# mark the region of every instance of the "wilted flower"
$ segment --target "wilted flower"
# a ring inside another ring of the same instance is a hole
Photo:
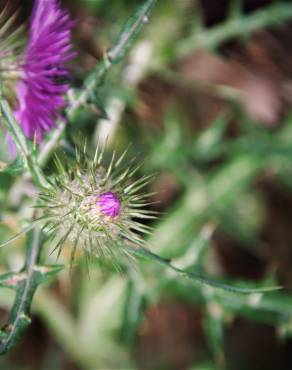
[[[73,58],[74,54],[71,49],[71,42],[70,33],[73,23],[70,19],[68,12],[60,8],[59,0],[35,0],[29,31],[29,40],[21,67],[21,80],[17,88],[17,95],[19,102],[19,108],[16,110],[15,115],[27,137],[31,138],[35,137],[38,142],[42,139],[43,133],[50,131],[54,126],[58,111],[65,103],[63,95],[68,91],[69,85],[63,81],[68,80],[68,71],[65,66],[67,62]]]
[[[137,180],[132,179],[140,166],[123,169],[121,165],[125,152],[117,161],[114,154],[106,170],[102,165],[103,151],[97,149],[93,160],[84,159],[78,154],[76,164],[72,167],[63,165],[60,160],[56,159],[58,174],[50,182],[50,186],[44,190],[40,197],[39,207],[44,211],[41,219],[45,221],[44,230],[54,242],[52,243],[60,253],[65,242],[69,242],[72,246],[72,260],[77,248],[84,251],[87,256],[93,256],[104,257],[109,256],[114,257],[121,252],[127,252],[129,245],[141,247],[144,243],[141,233],[150,233],[150,227],[140,222],[140,219],[154,218],[154,212],[143,208],[148,204],[146,200],[149,194],[140,194],[139,191],[148,183],[151,176],[145,176]]]

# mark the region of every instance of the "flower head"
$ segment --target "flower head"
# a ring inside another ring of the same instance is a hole
[[[59,159],[56,159],[58,174],[52,180],[49,188],[46,188],[40,196],[40,202],[39,206],[43,211],[41,219],[45,221],[44,230],[54,242],[55,248],[61,250],[65,242],[69,242],[73,246],[72,259],[77,249],[83,250],[88,256],[94,255],[99,257],[108,256],[115,256],[121,252],[125,252],[130,245],[142,246],[144,243],[141,233],[149,233],[151,229],[140,220],[143,219],[154,218],[154,212],[143,208],[148,204],[146,200],[149,194],[140,194],[139,191],[150,181],[150,176],[145,176],[137,180],[132,180],[139,167],[122,169],[121,162],[125,154],[116,161],[114,154],[106,170],[101,164],[103,155],[101,150],[97,150],[93,160],[85,159],[84,161],[78,153],[77,158],[77,163],[74,167],[64,166]]]
[[[66,63],[73,58],[74,54],[71,49],[71,44],[70,31],[73,25],[67,12],[61,8],[58,0],[35,0],[29,31],[29,42],[26,49],[21,69],[21,73],[22,77],[17,88],[17,95],[19,102],[19,106],[15,114],[26,136],[30,138],[35,137],[38,142],[42,139],[44,133],[50,131],[54,126],[58,111],[65,103],[63,95],[68,91],[69,85],[63,82],[68,79],[68,71],[66,68]]]
[[[99,206],[100,210],[105,216],[110,216],[108,217],[114,218],[119,216],[121,207],[121,203],[120,200],[116,194],[111,191],[108,192],[104,193],[103,193],[99,195],[98,200],[96,204]]]

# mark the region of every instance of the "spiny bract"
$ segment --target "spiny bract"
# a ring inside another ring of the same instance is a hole
[[[114,257],[115,261],[120,252],[128,254],[129,248],[136,248],[145,244],[141,234],[151,232],[150,227],[140,222],[139,219],[155,218],[155,212],[143,208],[149,204],[146,199],[150,194],[141,194],[140,190],[149,182],[151,176],[144,176],[134,181],[134,175],[140,166],[124,168],[121,164],[126,154],[126,150],[116,161],[114,152],[107,168],[102,167],[103,156],[104,150],[97,149],[93,160],[88,159],[85,154],[77,153],[76,163],[73,167],[65,166],[61,163],[60,159],[56,158],[56,165],[59,173],[49,182],[49,186],[40,194],[38,207],[44,212],[41,218],[45,222],[44,231],[54,240],[53,244],[59,255],[65,242],[69,242],[72,246],[71,262],[73,260],[77,249],[83,250],[87,256],[108,257]]]

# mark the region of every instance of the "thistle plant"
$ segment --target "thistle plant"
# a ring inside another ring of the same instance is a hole
[[[80,171],[91,168],[91,172],[82,172],[82,188],[80,184],[80,174],[72,177],[72,167],[66,174],[59,165],[61,172],[52,183],[47,179],[39,165],[46,160],[56,145],[65,127],[62,119],[60,123],[57,110],[64,104],[63,95],[67,90],[67,85],[57,83],[60,77],[69,76],[63,64],[72,58],[69,32],[72,25],[67,13],[61,9],[60,4],[57,0],[40,1],[36,0],[31,21],[30,33],[31,37],[24,58],[23,78],[18,88],[20,105],[15,114],[4,97],[2,84],[0,88],[0,109],[2,118],[10,137],[12,145],[16,145],[21,166],[16,162],[5,168],[7,174],[26,170],[41,193],[42,201],[46,200],[45,218],[52,221],[52,213],[48,212],[50,205],[56,200],[49,195],[61,195],[62,189],[71,198],[80,203],[80,199],[77,195],[78,188],[83,200],[81,218],[77,221],[68,214],[65,225],[70,226],[56,246],[61,247],[75,225],[79,231],[75,236],[72,254],[72,259],[80,240],[85,242],[85,251],[92,246],[91,237],[97,233],[102,236],[103,248],[99,249],[98,243],[92,253],[101,252],[103,256],[108,251],[116,253],[117,247],[110,249],[113,241],[122,237],[140,244],[142,239],[132,230],[146,231],[146,226],[139,226],[138,221],[130,221],[131,216],[138,217],[147,213],[135,208],[131,201],[141,202],[145,197],[135,194],[145,183],[145,178],[128,186],[127,194],[119,187],[124,176],[131,177],[135,171],[126,170],[123,174],[113,171],[121,161],[111,162],[106,177],[102,179],[102,169],[98,169],[98,173],[92,173],[100,165],[101,157],[96,153],[93,167],[80,167],[81,162],[77,160]],[[47,234],[42,233],[32,219],[32,225],[24,230],[27,234],[25,262],[23,268],[18,273],[8,273],[1,276],[0,285],[16,291],[15,301],[11,309],[7,324],[0,333],[0,353],[5,353],[16,345],[21,334],[30,322],[30,310],[34,294],[39,284],[46,281],[57,273],[62,267],[40,265],[40,256],[46,234],[53,236],[62,231],[56,227],[56,233],[45,224],[44,230]],[[83,91],[66,112],[68,118],[91,97],[107,70],[124,56],[130,45],[141,30],[156,1],[148,0],[136,11],[130,21],[125,25],[124,29],[113,48],[109,50],[110,58],[106,56],[97,66],[96,70],[89,75],[85,82]],[[38,151],[29,138],[41,139],[43,133],[53,128],[55,119],[61,124],[55,140],[44,147],[44,151],[38,156]],[[45,47],[48,43],[48,37],[56,42],[50,45],[47,55]],[[74,181],[70,185],[76,189],[66,190],[66,181]],[[85,232],[81,232],[85,221],[87,226]],[[5,84],[6,71],[1,76]],[[89,212],[92,206],[96,207],[95,212]],[[115,235],[108,236],[110,231],[115,231]],[[30,109],[37,115],[32,117]],[[37,102],[37,107],[30,105]],[[18,237],[10,239],[11,243]],[[29,57],[33,57],[32,65]],[[88,197],[91,190],[92,198]],[[32,73],[37,79],[33,80]]]
[[[42,170],[58,146],[61,138],[77,110],[93,100],[108,71],[124,58],[136,38],[142,30],[156,4],[155,0],[143,1],[123,29],[113,46],[104,53],[104,57],[86,78],[82,87],[77,89],[70,85],[68,64],[76,55],[73,50],[70,33],[74,24],[67,11],[62,8],[58,0],[35,0],[29,28],[29,38],[24,53],[16,57],[20,74],[15,93],[19,102],[14,110],[7,101],[1,85],[0,107],[1,119],[9,135],[11,144],[17,148],[18,155],[15,161],[5,167],[4,173],[21,175],[20,181],[32,180],[36,196],[30,198],[30,206],[36,212],[23,232],[26,236],[26,249],[24,266],[20,271],[7,273],[0,276],[0,287],[11,288],[17,293],[7,323],[0,333],[0,353],[4,353],[14,347],[23,331],[30,322],[30,311],[35,292],[39,285],[54,277],[63,266],[45,264],[41,258],[41,253],[46,246],[59,257],[65,245],[71,247],[71,266],[77,253],[82,252],[88,257],[107,258],[118,266],[122,256],[133,256],[156,263],[180,276],[185,277],[198,286],[208,287],[208,292],[219,291],[218,296],[223,297],[223,293],[247,294],[249,299],[253,294],[274,290],[279,287],[254,286],[243,284],[231,284],[209,277],[201,271],[192,269],[188,264],[179,268],[175,261],[152,252],[157,242],[165,249],[164,253],[167,257],[167,247],[173,238],[170,232],[160,240],[161,233],[159,228],[153,233],[147,222],[158,216],[151,208],[151,195],[148,189],[149,175],[139,176],[142,167],[126,160],[127,150],[120,156],[114,153],[109,161],[104,160],[106,148],[98,146],[92,158],[87,153],[86,144],[81,152],[77,150],[74,158],[69,160],[55,156],[55,172],[49,176]],[[193,194],[190,189],[184,203],[184,213],[178,209],[179,221],[170,219],[171,228],[178,230],[180,236],[190,226],[194,217],[194,210],[189,201]],[[218,178],[209,187],[216,202]],[[8,73],[6,63],[0,76],[4,86]],[[0,53],[9,55],[6,43]],[[201,202],[202,212],[207,203]],[[12,245],[16,238],[12,238],[8,244]],[[249,176],[243,171],[242,177]],[[0,38],[5,32],[0,30]],[[46,133],[52,134],[48,139]]]

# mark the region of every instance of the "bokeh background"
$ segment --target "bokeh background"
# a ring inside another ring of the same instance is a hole
[[[112,369],[145,370],[290,370],[292,366],[292,125],[292,2],[264,0],[159,0],[146,26],[125,59],[110,70],[88,109],[81,109],[68,126],[59,150],[70,154],[75,144],[86,138],[92,147],[108,138],[107,146],[121,152],[131,143],[128,156],[144,161],[139,174],[156,173],[148,190],[154,192],[151,209],[161,212],[159,218],[150,224],[154,230],[147,243],[153,251],[172,260],[173,264],[189,270],[201,270],[217,279],[232,283],[243,281],[261,285],[280,285],[284,287],[280,292],[245,296],[230,294],[191,282],[163,267],[141,261],[124,263],[122,275],[108,264],[101,267],[93,261],[87,270],[85,261],[79,256],[72,271],[67,268],[51,283],[39,289],[33,302],[32,323],[15,350],[0,358],[0,369],[19,370],[108,370]],[[72,66],[72,85],[78,87],[118,36],[123,26],[141,0],[68,0],[63,2],[76,20],[74,43],[79,56]],[[23,184],[14,176],[0,173],[0,243],[19,231],[28,211],[33,191],[29,182]],[[0,268],[2,273],[20,268],[23,258],[24,237],[20,237],[13,245],[0,249]],[[10,290],[0,289],[1,324],[5,322],[13,296]],[[12,7],[19,9],[19,22],[27,21],[32,8],[32,1],[9,1]],[[59,262],[69,265],[70,249],[69,244],[64,250]],[[1,161],[7,160],[4,135],[0,136]],[[47,245],[46,260],[55,263],[56,257]],[[49,162],[47,172],[53,170]]]

